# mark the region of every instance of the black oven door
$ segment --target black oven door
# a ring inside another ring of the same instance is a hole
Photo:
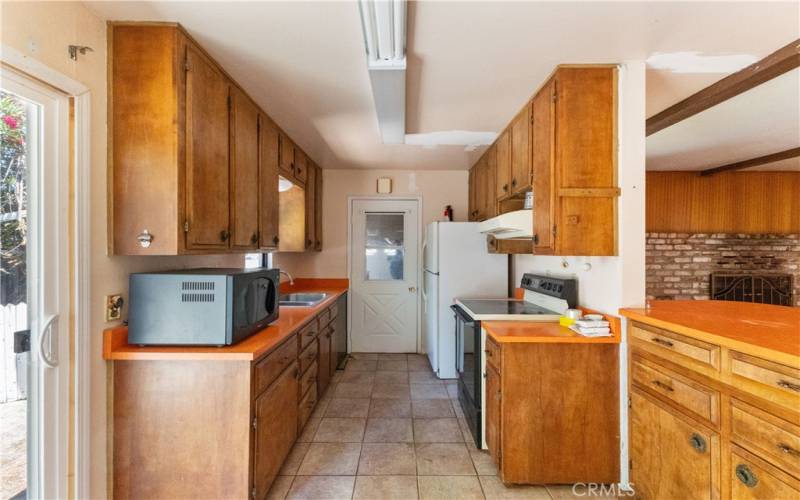
[[[459,392],[459,402],[477,447],[480,449],[482,445],[481,424],[482,398],[481,387],[481,369],[482,364],[480,343],[481,332],[480,321],[473,320],[458,304],[451,307],[455,315],[456,364]]]

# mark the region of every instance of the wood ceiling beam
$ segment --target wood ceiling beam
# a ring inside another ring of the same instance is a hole
[[[747,160],[741,161],[704,170],[700,172],[700,176],[707,176],[722,172],[729,171],[740,170],[762,165],[800,156],[800,147],[799,147]]]
[[[648,136],[692,116],[778,76],[800,66],[800,40],[799,38],[762,59],[743,69],[726,77],[662,111],[646,120],[646,135]]]

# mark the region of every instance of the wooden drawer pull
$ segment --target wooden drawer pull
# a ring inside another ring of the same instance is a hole
[[[668,341],[658,337],[653,337],[651,340],[656,343],[666,347],[672,348],[674,346],[673,342]]]
[[[706,453],[706,441],[703,437],[696,433],[695,433],[690,437],[689,442],[694,450],[700,453]]]
[[[800,392],[800,385],[784,380],[779,380],[777,383],[778,386],[784,388],[797,392]]]
[[[653,380],[652,383],[653,384],[658,387],[670,392],[674,392],[674,388],[670,385],[661,381],[657,380]]]
[[[783,452],[783,453],[796,457],[800,457],[800,451],[799,451],[788,445],[784,443],[779,443],[778,445],[777,443],[777,448]]]
[[[735,474],[738,480],[742,483],[749,488],[754,488],[758,483],[758,478],[747,465],[743,464],[738,464],[735,469]]]

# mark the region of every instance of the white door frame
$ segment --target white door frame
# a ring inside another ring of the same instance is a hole
[[[352,244],[353,239],[352,230],[353,205],[355,201],[411,201],[417,203],[417,269],[415,269],[417,276],[418,290],[421,278],[422,280],[421,255],[423,230],[422,219],[423,201],[421,196],[367,196],[351,195],[347,197],[347,246],[346,250],[347,258],[347,273],[350,286],[352,286],[353,280],[353,274],[351,254]],[[417,308],[416,329],[416,352],[419,353],[421,348],[421,323],[422,319],[421,302],[421,293],[416,293]],[[352,320],[352,300],[348,297],[347,306],[347,322],[348,326],[347,337],[347,349],[348,353],[352,352],[351,330]]]
[[[69,496],[75,498],[90,498],[91,446],[91,402],[90,393],[91,381],[90,374],[91,356],[90,313],[90,251],[91,245],[90,222],[90,178],[91,94],[87,86],[53,69],[5,44],[0,44],[0,71],[3,75],[15,73],[31,77],[55,88],[73,99],[74,111],[74,159],[73,185],[74,229],[71,243],[74,259],[72,263],[74,281],[71,285],[70,293],[74,316],[74,324],[70,325],[68,314],[63,317],[63,336],[68,338],[70,326],[74,329],[74,354],[72,375],[74,383],[74,405],[73,416],[74,426],[73,443],[74,489]]]

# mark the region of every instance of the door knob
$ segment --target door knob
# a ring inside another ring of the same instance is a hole
[[[412,286],[408,288],[409,292],[414,293],[417,291],[417,288],[413,286]]]

